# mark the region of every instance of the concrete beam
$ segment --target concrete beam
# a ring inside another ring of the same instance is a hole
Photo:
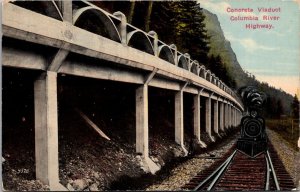
[[[159,58],[141,51],[121,44],[79,28],[71,25],[67,22],[62,22],[48,17],[14,5],[9,3],[3,5],[3,35],[9,37],[23,40],[54,47],[60,48],[63,43],[69,43],[70,45],[68,51],[92,57],[111,61],[132,67],[150,71],[154,68],[159,68],[159,74],[177,80],[193,82],[194,85],[202,87],[234,102],[242,109],[242,105],[239,103],[229,94],[215,85],[196,75],[188,71],[171,64]]]
[[[63,47],[59,49],[49,65],[47,70],[50,71],[52,71],[57,72],[61,66],[63,62],[67,56],[69,52],[68,50],[67,52],[67,50],[63,48],[65,44],[63,44]]]
[[[47,60],[43,56],[36,53],[28,50],[18,49],[18,47],[14,48],[8,46],[3,44],[2,51],[2,64],[3,66],[21,68],[31,69],[42,70],[46,70],[47,64],[48,66]]]
[[[49,185],[50,187],[55,186],[59,183],[59,179],[58,172],[59,174],[58,158],[58,128],[57,93],[57,74],[54,72],[44,72],[34,83],[34,95],[35,117],[35,146],[36,168],[36,178],[43,182],[45,184]]]

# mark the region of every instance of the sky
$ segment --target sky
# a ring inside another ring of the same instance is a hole
[[[300,94],[300,69],[300,0],[291,0],[198,0],[200,6],[217,15],[226,39],[231,42],[231,46],[236,55],[241,67],[255,76],[260,81],[265,82],[277,88],[281,88],[288,93],[293,94]],[[269,29],[265,28],[253,29],[247,29],[245,24],[262,25],[272,25]],[[237,16],[244,17],[258,17],[258,20],[247,21],[243,20],[235,20]],[[240,12],[232,11],[232,9],[243,9],[252,9],[252,12]],[[275,12],[259,12],[259,8],[270,8]],[[264,16],[268,16],[276,20],[263,20]]]

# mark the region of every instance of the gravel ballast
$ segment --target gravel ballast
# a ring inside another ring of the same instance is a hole
[[[299,191],[300,189],[300,152],[295,150],[291,147],[290,146],[287,141],[286,141],[277,133],[269,129],[267,129],[267,133],[270,141],[275,148],[287,171],[289,173],[293,180]]]
[[[203,171],[214,163],[216,159],[221,157],[233,146],[236,141],[236,135],[235,137],[224,141],[224,142],[220,143],[219,147],[217,149],[204,153],[197,155],[176,167],[172,170],[170,175],[167,178],[148,187],[148,188],[145,189],[149,191],[160,190],[173,190],[171,191],[179,190],[195,176],[201,171]]]

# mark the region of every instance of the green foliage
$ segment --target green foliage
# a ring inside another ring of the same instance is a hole
[[[224,64],[220,55],[217,56],[211,55],[209,58],[208,62],[206,67],[212,71],[218,78],[224,82],[229,86],[233,88],[237,87],[236,86],[236,83],[232,76],[230,76],[226,67]]]
[[[243,71],[231,47],[230,42],[225,39],[224,35],[219,22],[217,16],[204,9],[200,8],[196,1],[178,1],[155,1],[151,4],[147,1],[135,1],[134,6],[132,2],[128,1],[90,1],[111,13],[117,11],[121,11],[131,20],[131,24],[144,30],[147,29],[156,31],[160,40],[168,44],[176,44],[180,52],[188,52],[192,58],[197,60],[209,69],[226,84],[232,88],[238,88],[244,86],[256,86],[260,91],[264,92],[269,96],[267,105],[266,116],[275,117],[281,114],[290,114],[291,112],[293,97],[282,90],[274,88],[266,83],[262,83],[256,80],[255,76]],[[149,20],[148,23],[144,21]]]

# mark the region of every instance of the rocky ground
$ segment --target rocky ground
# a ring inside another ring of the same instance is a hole
[[[298,189],[299,191],[300,189],[300,152],[293,149],[279,134],[274,131],[267,129],[267,132],[269,139],[275,148],[286,169],[293,179],[294,182]]]
[[[237,134],[235,134],[230,137],[222,142],[218,143],[215,147],[215,149],[195,155],[191,158],[185,161],[174,168],[167,177],[162,180],[155,183],[146,188],[146,190],[151,191],[157,190],[160,191],[166,190],[171,191],[183,190],[180,188],[187,183],[195,176],[200,172],[204,170],[214,163],[216,158],[222,157],[222,155],[226,153],[234,144],[236,142]]]
[[[174,92],[153,88],[149,88],[149,157],[162,169],[155,175],[150,174],[140,155],[135,152],[135,142],[136,138],[135,131],[135,103],[136,85],[117,83],[63,75],[58,75],[58,137],[59,175],[60,183],[69,190],[108,190],[145,189],[149,184],[166,178],[171,170],[179,164],[187,160],[187,158],[178,158],[184,154],[180,146],[174,142]],[[33,83],[38,74],[33,72],[12,69],[6,72],[3,84],[3,112],[2,131],[3,185],[4,189],[13,191],[34,190],[49,190],[48,186],[44,185],[35,178],[35,148],[34,113],[34,99]],[[192,145],[192,112],[193,97],[189,94],[185,94],[184,108],[185,114],[184,136],[185,144],[187,151]],[[82,114],[89,118],[97,127],[106,134],[109,139],[103,138],[88,124]]]

